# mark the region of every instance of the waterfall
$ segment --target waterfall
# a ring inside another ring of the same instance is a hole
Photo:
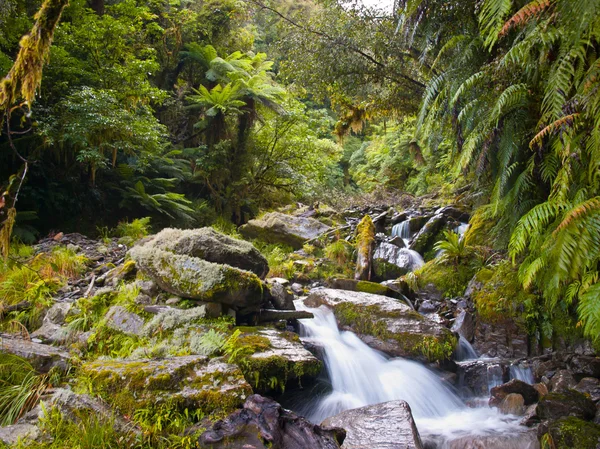
[[[520,380],[529,384],[532,385],[536,382],[535,381],[531,368],[529,366],[522,364],[512,364],[509,368],[510,374],[510,378]]]
[[[459,334],[458,346],[456,350],[456,354],[455,355],[456,361],[460,361],[473,360],[479,358],[475,350],[471,344],[463,336]]]
[[[366,345],[354,333],[338,329],[335,317],[332,311],[323,306],[317,309],[308,309],[301,300],[296,302],[296,309],[311,311],[315,319],[300,319],[302,339],[320,348],[331,384],[331,391],[313,398],[303,397],[301,405],[295,410],[317,424],[341,411],[393,400],[406,400],[409,404],[422,438],[428,448],[455,448],[454,441],[472,438],[497,438],[509,440],[531,438],[526,429],[518,426],[519,418],[508,415],[501,415],[496,409],[485,407],[473,409],[466,406],[450,387],[440,380],[436,374],[419,363],[398,358],[390,359]],[[526,448],[539,446],[520,445],[515,447]],[[513,447],[508,445],[491,447]]]
[[[392,227],[392,237],[398,237],[402,238],[406,246],[408,246],[411,236],[410,224],[410,220],[406,220],[397,224]]]
[[[469,224],[467,223],[461,222],[460,225],[455,228],[454,231],[456,233],[462,238],[468,229],[469,228]]]

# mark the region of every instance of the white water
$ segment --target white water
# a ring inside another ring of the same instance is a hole
[[[455,360],[460,361],[473,360],[478,358],[478,354],[470,343],[461,335],[459,335],[458,346],[455,352]]]
[[[389,359],[366,345],[352,332],[340,332],[333,314],[328,308],[308,309],[298,300],[295,308],[312,312],[315,318],[300,320],[304,340],[309,341],[322,348],[326,367],[332,388],[330,393],[307,402],[299,411],[316,424],[342,411],[392,400],[406,400],[409,404],[422,438],[435,444],[439,448],[454,447],[451,442],[462,438],[489,436],[503,438],[520,438],[524,431],[523,427],[519,426],[517,417],[499,414],[497,409],[483,407],[474,409],[468,408],[454,392],[433,372],[416,362],[400,359]]]
[[[536,382],[535,381],[531,368],[529,366],[522,364],[514,364],[509,367],[510,373],[510,379],[517,379],[532,385]]]
[[[455,233],[456,233],[462,238],[468,229],[470,224],[461,222],[461,224],[455,228]]]
[[[396,236],[403,239],[405,245],[408,246],[411,237],[410,224],[409,220],[404,221],[397,224],[392,227],[392,233],[391,231],[392,237]]]

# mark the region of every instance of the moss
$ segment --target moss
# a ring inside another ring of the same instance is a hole
[[[415,273],[418,279],[418,287],[423,288],[432,283],[445,297],[450,298],[463,295],[469,283],[476,271],[467,265],[459,265],[455,267],[450,265],[439,264],[434,261],[430,261]]]
[[[543,449],[571,449],[575,448],[580,449],[596,449],[600,443],[600,426],[596,424],[573,417],[562,418],[550,424],[548,432],[542,439],[542,445]]]
[[[369,258],[372,251],[375,240],[375,226],[370,216],[366,214],[357,226],[356,245],[357,249],[360,255],[365,258]]]
[[[388,288],[380,284],[374,282],[364,281],[359,281],[356,285],[356,291],[367,293],[376,294],[385,296],[388,292]]]

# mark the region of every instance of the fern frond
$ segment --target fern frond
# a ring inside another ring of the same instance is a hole
[[[539,15],[550,7],[553,2],[550,0],[534,0],[523,7],[505,23],[500,32],[499,35],[501,37],[505,36],[511,28],[525,24],[532,18]]]

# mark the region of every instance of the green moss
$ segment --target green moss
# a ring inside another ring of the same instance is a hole
[[[367,293],[376,294],[385,296],[388,292],[388,288],[380,284],[374,282],[364,281],[359,281],[356,285],[356,291]]]
[[[562,418],[550,424],[547,434],[542,438],[542,449],[596,449],[600,443],[600,426],[574,417]]]
[[[463,265],[453,266],[445,264],[439,264],[434,261],[430,261],[414,273],[418,280],[418,284],[419,288],[423,288],[432,283],[445,297],[450,298],[463,295],[469,282],[475,273],[474,269],[467,265]]]
[[[375,241],[375,226],[370,216],[366,214],[357,226],[356,244],[357,250],[363,258],[369,258],[371,252]]]

